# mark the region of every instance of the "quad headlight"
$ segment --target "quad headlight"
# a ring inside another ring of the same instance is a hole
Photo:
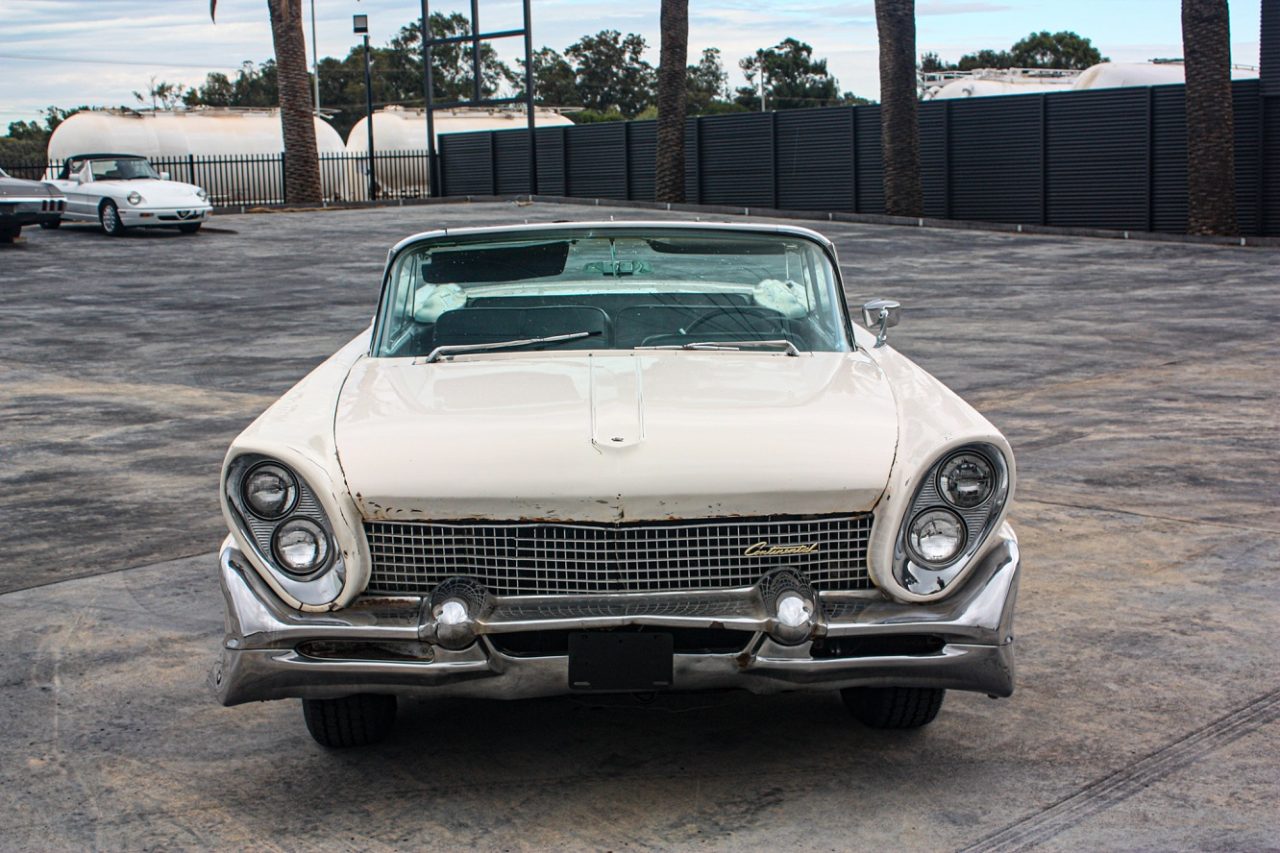
[[[319,525],[307,518],[293,518],[277,527],[272,537],[272,545],[276,558],[284,569],[294,574],[303,575],[309,574],[324,566],[327,560],[329,548],[327,535]]]
[[[930,565],[945,565],[960,553],[966,541],[966,531],[964,521],[952,511],[941,508],[932,508],[919,513],[908,526],[907,543],[910,553],[920,561]]]
[[[291,472],[279,464],[264,462],[249,469],[242,482],[242,495],[247,506],[251,512],[261,518],[269,520],[280,518],[292,510],[296,506],[298,489],[296,479]]]
[[[933,597],[942,595],[962,573],[1001,517],[1009,491],[1009,467],[1001,450],[993,445],[983,443],[961,447],[941,457],[922,478],[900,528],[893,566],[894,578],[906,591],[918,596]]]
[[[132,191],[125,197],[129,204],[134,205],[138,205],[143,201],[143,197],[136,191]]]
[[[202,201],[208,200],[208,194],[206,190],[202,188],[197,188],[196,192],[196,196]]]
[[[346,567],[333,527],[317,492],[290,466],[274,458],[258,454],[245,454],[232,459],[227,465],[224,491],[232,518],[243,537],[244,544],[253,554],[271,584],[303,605],[325,605],[337,598],[345,587]]]

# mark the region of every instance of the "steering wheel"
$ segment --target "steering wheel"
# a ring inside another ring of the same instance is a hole
[[[691,335],[697,328],[722,315],[756,316],[776,320],[783,318],[776,310],[757,305],[747,305],[745,306],[727,306],[715,307],[702,314],[680,330],[680,334]]]

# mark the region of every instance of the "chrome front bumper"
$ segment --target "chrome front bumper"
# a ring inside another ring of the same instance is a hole
[[[201,223],[205,221],[213,209],[209,206],[194,205],[180,208],[130,208],[124,205],[119,205],[118,212],[121,222],[128,227],[176,226],[184,224]]]
[[[905,605],[874,597],[825,594],[815,637],[828,646],[841,639],[878,641],[859,650],[850,642],[848,656],[816,652],[815,641],[784,647],[767,636],[771,623],[754,588],[708,593],[498,599],[477,625],[478,640],[466,649],[453,652],[431,642],[434,626],[420,598],[366,598],[343,610],[318,614],[298,612],[281,604],[229,539],[219,555],[227,628],[221,657],[212,674],[213,687],[223,705],[290,697],[329,698],[364,692],[519,698],[569,693],[568,657],[560,654],[532,656],[502,653],[494,642],[500,634],[645,626],[670,629],[695,628],[742,632],[741,650],[733,654],[676,653],[673,690],[740,688],[758,693],[868,686],[923,686],[1011,695],[1014,675],[1012,620],[1020,567],[1017,541],[1008,525],[996,533],[1000,540],[957,594],[937,604]],[[897,640],[928,637],[935,646],[925,653],[879,653]]]

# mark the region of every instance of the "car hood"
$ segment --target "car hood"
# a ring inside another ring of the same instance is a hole
[[[896,448],[897,422],[892,392],[878,366],[862,353],[819,353],[790,357],[777,353],[638,352],[485,354],[427,365],[404,359],[363,358],[353,366],[340,393],[335,421],[335,448],[349,489],[365,519],[390,520],[488,518],[508,520],[568,520],[609,522],[674,518],[817,514],[871,510],[886,487]]]
[[[200,206],[209,204],[196,196],[198,186],[182,182],[153,179],[136,179],[132,180],[98,180],[84,186],[95,189],[101,194],[123,199],[130,193],[136,191],[143,196],[145,205],[175,206],[180,205]]]

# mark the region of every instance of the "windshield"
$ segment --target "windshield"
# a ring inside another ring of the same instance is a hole
[[[123,180],[152,178],[159,180],[160,176],[145,159],[137,158],[112,158],[108,159],[95,159],[89,162],[94,180]]]
[[[506,235],[437,240],[401,251],[391,269],[374,338],[374,355],[385,357],[425,357],[443,346],[456,353],[479,345],[521,342],[520,350],[622,350],[659,347],[713,349],[697,345],[721,343],[715,350],[770,351],[847,351],[851,346],[830,260],[818,245],[800,236],[736,233],[723,230],[649,229],[581,229],[538,233],[521,239]]]

